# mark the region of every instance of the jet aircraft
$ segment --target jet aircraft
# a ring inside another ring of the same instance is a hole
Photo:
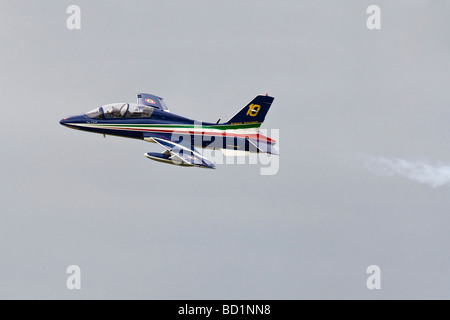
[[[138,93],[137,98],[137,103],[117,103],[105,105],[81,115],[73,116],[61,120],[60,124],[70,128],[106,135],[110,135],[138,139],[158,144],[166,150],[162,153],[149,152],[144,155],[151,160],[182,166],[195,166],[205,168],[215,168],[214,164],[200,153],[196,148],[207,148],[220,149],[227,156],[248,155],[249,152],[259,152],[278,155],[275,140],[261,134],[259,130],[272,103],[274,98],[267,95],[259,95],[239,111],[228,121],[219,124],[220,120],[215,123],[197,121],[180,116],[170,112],[163,99],[152,94]]]

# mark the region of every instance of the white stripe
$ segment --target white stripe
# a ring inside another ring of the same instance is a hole
[[[254,134],[258,133],[258,128],[240,129],[230,129],[226,130],[212,129],[205,127],[198,126],[198,127],[179,128],[169,127],[146,126],[144,127],[129,127],[135,125],[143,125],[141,124],[132,124],[120,126],[108,125],[100,124],[78,123],[69,123],[67,125],[77,127],[83,127],[104,129],[109,130],[117,130],[136,131],[141,132],[140,128],[141,129],[152,130],[166,130],[174,132],[187,131],[193,132],[220,133],[248,134]]]

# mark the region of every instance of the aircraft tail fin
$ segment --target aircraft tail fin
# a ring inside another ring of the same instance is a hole
[[[236,125],[253,123],[257,123],[261,124],[265,119],[265,117],[274,99],[273,97],[266,95],[258,95],[249,103],[242,109],[237,113],[227,122],[224,124]]]

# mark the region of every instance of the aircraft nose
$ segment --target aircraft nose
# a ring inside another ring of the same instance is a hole
[[[76,116],[71,116],[60,120],[60,124],[71,128],[75,126],[78,126],[78,124],[84,123],[86,122],[88,118],[84,115],[74,115]]]

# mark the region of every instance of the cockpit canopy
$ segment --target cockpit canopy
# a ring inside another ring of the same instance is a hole
[[[150,118],[152,114],[154,109],[153,107],[136,104],[129,103],[116,103],[114,104],[109,104],[98,108],[88,112],[86,115],[87,116],[94,119],[113,119],[136,118]]]

